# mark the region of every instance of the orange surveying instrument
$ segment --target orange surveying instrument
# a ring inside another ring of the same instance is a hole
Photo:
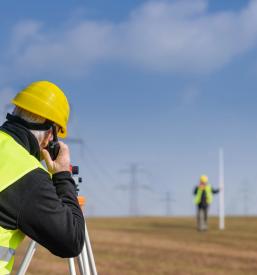
[[[85,241],[84,246],[80,255],[76,258],[77,260],[80,275],[97,275],[97,272],[93,254],[91,245],[87,229],[86,222],[85,220]],[[20,266],[18,270],[17,275],[25,275],[34,254],[36,250],[37,243],[34,241],[32,239],[27,249],[26,253]],[[79,166],[71,166],[71,172],[76,184],[76,190],[78,195],[79,190],[78,185],[82,182],[82,178],[78,177],[79,171]],[[74,258],[69,258],[68,261],[69,267],[69,271],[71,275],[76,275],[75,260]],[[82,210],[85,204],[85,197],[77,195],[78,201]]]

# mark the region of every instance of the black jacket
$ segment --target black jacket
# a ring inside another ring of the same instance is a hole
[[[37,168],[24,176],[0,193],[0,226],[9,229],[19,229],[25,234],[49,250],[54,254],[61,257],[75,257],[80,253],[83,247],[85,234],[85,227],[83,214],[78,203],[77,198],[75,183],[69,172],[62,172],[54,174],[52,178],[43,169]],[[40,156],[40,151],[38,143],[33,134],[21,125],[11,122],[5,122],[0,128],[0,130],[5,132],[12,136],[16,141],[39,160]]]

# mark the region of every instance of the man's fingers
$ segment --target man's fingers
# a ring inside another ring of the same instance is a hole
[[[68,145],[64,143],[61,141],[59,141],[60,149],[57,159],[58,157],[59,159],[64,157],[66,158],[67,156],[69,160],[69,149]]]
[[[43,149],[42,152],[44,159],[46,163],[46,164],[50,164],[50,166],[53,162],[49,153],[46,149]]]
[[[61,141],[59,141],[59,143],[61,151],[63,151],[65,153],[69,150],[67,145]]]
[[[59,143],[60,147],[60,149],[57,158],[53,161],[48,151],[45,149],[42,150],[42,155],[44,159],[47,166],[49,172],[53,174],[64,171],[70,171],[70,160],[69,149],[67,145],[60,141]]]

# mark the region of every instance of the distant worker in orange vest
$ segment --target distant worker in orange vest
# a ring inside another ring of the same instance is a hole
[[[199,185],[195,187],[194,192],[195,197],[194,198],[194,203],[196,204],[197,208],[197,229],[200,231],[207,230],[208,228],[208,213],[209,205],[212,203],[213,199],[213,194],[215,194],[219,192],[221,190],[217,189],[213,189],[211,185],[210,185],[208,181],[208,177],[205,175],[201,175]]]

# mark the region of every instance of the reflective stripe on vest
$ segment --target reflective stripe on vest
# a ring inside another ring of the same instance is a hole
[[[15,250],[7,247],[0,246],[0,261],[3,261],[8,262],[15,253]]]
[[[33,156],[24,148],[19,144],[9,135],[1,131],[0,132],[0,156],[1,154],[0,163],[0,192],[8,187],[25,175],[31,171],[37,168],[41,168],[47,171],[38,160]],[[4,228],[0,226],[0,274],[10,274],[13,266],[15,250],[19,245],[24,238],[24,234],[18,229],[14,230],[9,230]]]
[[[14,258],[15,250],[10,248],[5,247],[1,246],[3,247],[0,246],[0,274],[10,274],[10,271],[8,267],[13,264],[14,260]]]
[[[203,188],[198,187],[196,195],[195,194],[194,202],[196,205],[200,204],[202,196],[203,191],[205,190],[206,194],[206,200],[207,204],[211,204],[213,199],[212,189],[210,184],[207,185]]]

